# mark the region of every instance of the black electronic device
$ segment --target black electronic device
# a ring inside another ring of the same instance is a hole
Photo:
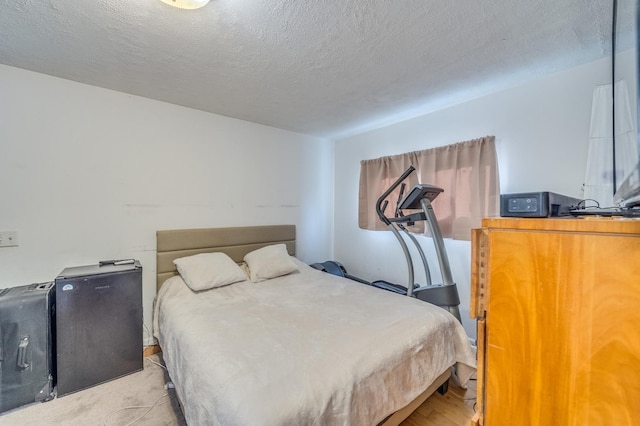
[[[551,192],[543,192],[516,193],[508,194],[501,194],[500,199],[500,215],[503,217],[526,217],[539,218],[565,216],[570,215],[572,210],[578,207],[581,200],[579,199]]]
[[[592,216],[613,217],[617,217],[640,218],[640,207],[631,208],[623,207],[610,207],[606,208],[594,207],[586,207],[584,208],[579,208],[571,210],[571,214],[574,216]]]
[[[55,299],[54,282],[48,282],[0,289],[0,413],[29,403],[47,401],[54,397],[55,372],[54,363],[54,333]]]
[[[400,209],[422,209],[421,200],[423,199],[427,199],[432,202],[438,195],[444,191],[442,188],[427,184],[416,184],[401,202],[398,207]]]
[[[141,370],[143,366],[142,267],[138,261],[124,264],[111,264],[81,266],[64,269],[55,280],[56,286],[56,326],[57,394],[61,396]]]

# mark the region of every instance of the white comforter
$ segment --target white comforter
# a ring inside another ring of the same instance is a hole
[[[170,376],[175,384],[189,425],[375,425],[417,397],[433,380],[450,366],[458,363],[458,376],[464,383],[474,371],[475,358],[465,333],[460,324],[447,311],[421,301],[374,288],[315,270],[297,261],[301,272],[259,283],[243,282],[198,293],[191,291],[178,276],[169,279],[161,288],[156,301],[155,329]]]

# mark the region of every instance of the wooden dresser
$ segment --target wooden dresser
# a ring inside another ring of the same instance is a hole
[[[491,218],[483,220],[482,227],[472,232],[471,316],[478,319],[478,353],[477,412],[472,423],[486,426],[509,425],[617,425],[640,425],[640,219],[575,218],[528,219],[524,218]]]

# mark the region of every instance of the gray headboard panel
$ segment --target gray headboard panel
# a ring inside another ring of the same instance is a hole
[[[264,226],[170,230],[156,231],[157,241],[157,262],[156,266],[157,282],[157,290],[165,280],[177,274],[173,260],[194,254],[214,252],[223,252],[227,254],[238,263],[242,262],[245,255],[254,250],[268,245],[285,243],[290,255],[295,255],[295,225],[272,225]]]

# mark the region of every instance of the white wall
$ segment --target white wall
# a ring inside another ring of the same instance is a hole
[[[303,261],[310,262],[331,257],[333,196],[333,146],[326,141],[269,127],[81,84],[6,66],[0,66],[0,231],[18,231],[19,247],[0,248],[0,288],[53,280],[64,267],[93,264],[102,259],[137,257],[143,265],[144,324],[151,325],[152,303],[155,293],[155,230],[163,229],[278,224],[297,224],[298,255]]]
[[[357,223],[358,186],[360,160],[440,146],[488,135],[495,135],[500,170],[501,192],[550,191],[581,198],[587,156],[592,94],[595,86],[610,83],[610,61],[605,59],[551,75],[523,85],[357,136],[336,141],[334,245],[335,258],[343,263],[349,272],[367,279],[383,279],[406,284],[407,277],[406,266],[400,247],[389,232],[374,232],[359,229]],[[461,312],[466,330],[471,337],[475,337],[475,324],[469,316],[470,242],[445,240],[454,279],[458,283],[461,300]],[[436,271],[434,277],[440,277],[431,239],[420,238]],[[424,279],[417,275],[416,281],[424,284]]]

